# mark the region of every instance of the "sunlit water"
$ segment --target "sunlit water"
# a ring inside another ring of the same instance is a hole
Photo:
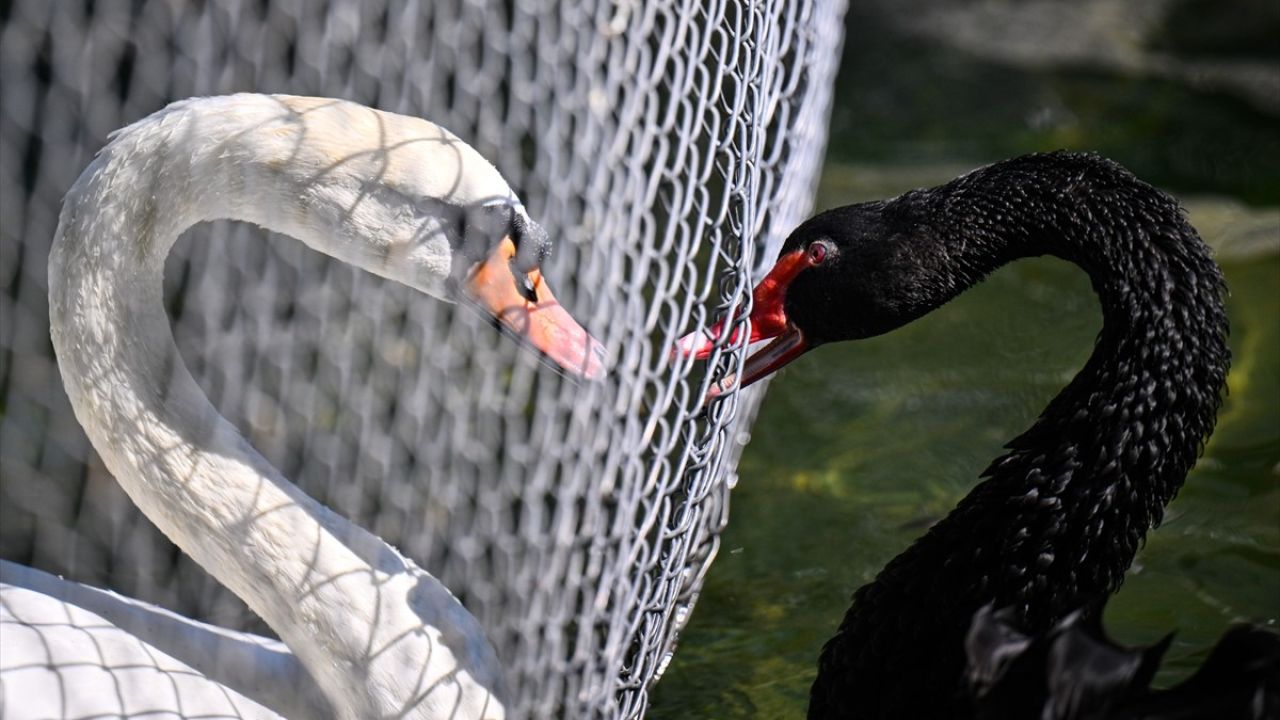
[[[1004,442],[1023,431],[1085,362],[1101,323],[1100,309],[1083,272],[1059,260],[1037,259],[1012,263],[946,307],[885,337],[821,348],[795,363],[772,383],[744,455],[721,550],[671,667],[654,692],[653,718],[802,717],[821,645],[835,630],[853,592],[967,494]],[[1152,643],[1173,629],[1178,633],[1157,682],[1171,683],[1199,664],[1215,638],[1234,620],[1280,623],[1280,279],[1280,209],[1250,210],[1232,202],[1188,200],[1192,222],[1216,249],[1231,292],[1228,302],[1234,359],[1227,398],[1209,448],[1138,557],[1106,613],[1107,629],[1125,643]],[[819,205],[829,206],[855,195],[894,194],[907,186],[944,179],[950,168],[925,181],[829,167]]]

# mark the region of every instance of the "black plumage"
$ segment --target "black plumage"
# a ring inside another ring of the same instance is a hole
[[[1005,720],[1013,717],[1043,720],[1263,720],[1280,715],[1280,637],[1274,632],[1244,624],[1233,625],[1219,640],[1196,673],[1169,689],[1154,689],[1150,686],[1173,634],[1152,645],[1143,647],[1125,647],[1108,638],[1101,625],[1100,612],[1073,611],[1040,636],[1028,637],[1010,623],[1008,610],[994,611],[987,605],[975,615],[966,640],[967,674],[976,720]]]
[[[1044,632],[1077,608],[1095,606],[1118,587],[1142,540],[1181,486],[1213,427],[1229,362],[1223,279],[1209,252],[1174,199],[1109,160],[1093,155],[1058,152],[1025,156],[984,167],[936,188],[913,191],[891,200],[850,206],[819,214],[796,229],[783,248],[783,255],[821,243],[829,249],[822,261],[798,274],[786,290],[785,315],[811,345],[880,335],[936,309],[1010,260],[1048,254],[1075,263],[1088,274],[1102,304],[1103,326],[1087,364],[1026,432],[1011,441],[957,508],[886,566],[872,583],[858,590],[838,632],[822,650],[809,718],[960,718],[972,715],[964,682],[965,636],[976,611],[989,604],[1006,610],[1012,623],[1033,635]]]

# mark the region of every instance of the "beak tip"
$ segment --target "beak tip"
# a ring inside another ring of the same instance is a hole
[[[708,389],[704,399],[704,406],[710,405],[712,401],[716,400],[732,391],[737,385],[737,375],[730,375],[713,383]]]
[[[557,332],[540,335],[532,339],[526,338],[546,358],[564,374],[581,380],[598,381],[606,377],[612,364],[604,345],[592,335],[572,321],[566,314],[559,322]]]
[[[598,381],[603,379],[607,376],[610,363],[607,352],[602,343],[588,335],[589,350],[586,355],[581,374],[586,379],[592,381]]]
[[[684,336],[678,340],[672,350],[672,356],[694,357],[699,360],[706,359],[714,348],[714,337],[701,330],[697,330]]]

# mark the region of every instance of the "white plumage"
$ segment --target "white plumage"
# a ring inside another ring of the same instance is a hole
[[[499,718],[504,715],[501,666],[480,625],[438,581],[385,543],[311,499],[277,473],[208,402],[178,356],[160,298],[164,258],[180,233],[198,221],[239,218],[296,237],[317,250],[447,300],[454,286],[570,371],[590,378],[603,375],[603,350],[558,307],[535,268],[524,277],[516,260],[521,237],[543,237],[494,167],[467,145],[434,124],[335,100],[238,94],[176,103],[116,133],[67,195],[50,261],[51,328],[62,377],[77,416],[107,466],[139,508],[175,542],[256,611],[287,645],[215,629],[152,607],[6,564],[3,568],[4,643],[0,643],[0,681],[5,719],[132,713],[129,694],[149,688],[158,715],[263,717],[332,712],[342,718]],[[216,643],[224,652],[191,652],[191,643]],[[149,674],[166,677],[172,692],[142,679]],[[54,687],[74,704],[57,704],[47,692]],[[474,222],[496,208],[498,225]]]
[[[199,623],[153,605],[61,579],[5,561],[0,561],[0,698],[4,717],[36,718],[133,717],[149,712],[171,717],[234,718],[315,718],[331,716],[333,711],[287,647],[277,641]]]

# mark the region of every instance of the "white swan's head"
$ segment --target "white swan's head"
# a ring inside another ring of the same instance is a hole
[[[193,158],[194,181],[202,170],[221,174],[212,185],[229,187],[228,198],[243,198],[245,206],[222,208],[223,216],[240,217],[297,237],[318,250],[440,298],[476,306],[509,333],[527,343],[570,374],[597,379],[605,374],[605,351],[556,300],[539,271],[552,246],[547,234],[529,215],[505,180],[484,157],[445,129],[421,119],[383,112],[339,100],[282,96],[240,95],[191,101],[206,104],[199,115],[183,113],[183,102],[169,110],[188,119],[185,141],[172,136],[168,142],[184,141],[208,151]]]
[[[475,307],[492,319],[507,333],[530,345],[564,371],[591,379],[601,379],[607,370],[604,347],[586,332],[558,302],[541,273],[540,266],[552,250],[547,232],[528,217],[521,206],[498,203],[469,209],[465,216],[459,242],[453,249],[452,270],[449,287],[455,298]]]

